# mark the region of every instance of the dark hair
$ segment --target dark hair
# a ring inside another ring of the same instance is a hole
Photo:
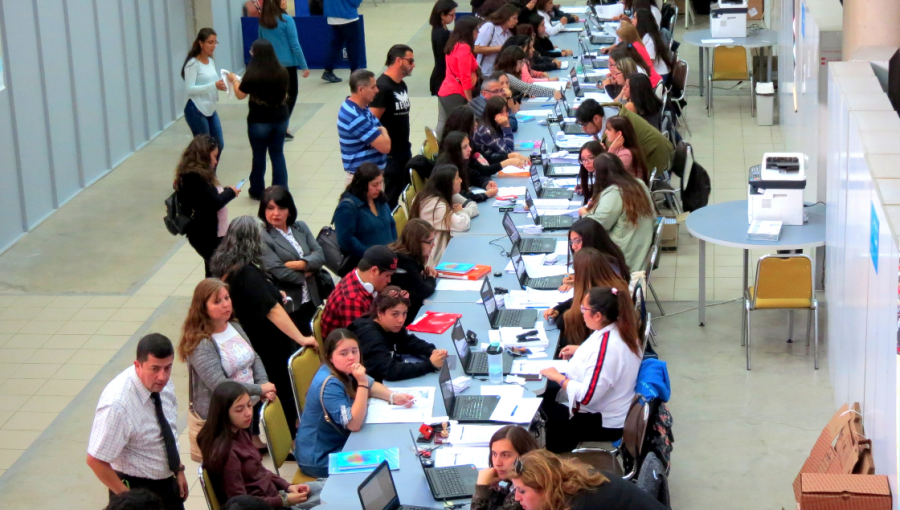
[[[536,12],[546,11],[546,7],[548,3],[552,3],[552,0],[537,0],[534,10]]]
[[[474,16],[465,16],[455,21],[454,28],[444,48],[445,55],[449,55],[457,44],[464,44],[470,46],[470,51],[474,51],[474,44],[475,38],[473,32],[478,28],[481,23],[480,19]]]
[[[281,8],[281,0],[263,0],[263,4],[261,14],[259,20],[259,26],[270,29],[273,29],[277,27],[278,21],[282,15],[286,15],[288,13]]]
[[[373,163],[367,162],[360,165],[357,169],[341,197],[342,198],[347,194],[353,195],[365,203],[368,203],[368,187],[370,182],[383,175],[384,171],[380,169]],[[386,200],[383,190],[376,201]]]
[[[417,193],[410,207],[410,218],[421,218],[421,208],[423,203],[429,199],[436,198],[445,202],[446,206],[446,211],[443,219],[431,218],[430,223],[437,228],[438,223],[444,225],[446,230],[449,230],[449,218],[452,213],[453,195],[453,187],[455,178],[459,172],[456,166],[448,164],[436,165],[432,172],[431,176],[426,182],[422,190]]]
[[[605,153],[598,156],[594,161],[595,175],[595,186],[593,198],[595,209],[599,203],[601,194],[607,187],[615,185],[619,187],[624,212],[626,217],[626,221],[632,225],[636,225],[641,218],[653,215],[653,208],[644,186],[642,186],[639,180],[626,171],[621,161],[615,154]]]
[[[453,0],[437,0],[433,7],[432,11],[429,18],[429,24],[433,27],[443,27],[442,16],[449,14],[453,10],[457,8],[458,4]]]
[[[258,211],[258,216],[266,225],[267,230],[274,227],[266,220],[266,210],[270,202],[274,202],[277,206],[288,210],[287,227],[293,226],[297,219],[297,210],[291,194],[285,187],[275,185],[265,189],[262,195]]]
[[[175,176],[175,188],[180,188],[182,179],[186,173],[197,173],[208,183],[212,185],[218,185],[215,169],[212,166],[211,153],[218,148],[218,144],[214,138],[206,134],[199,134],[188,145],[183,152],[176,169]]]
[[[505,97],[493,97],[487,100],[483,112],[482,121],[483,125],[487,127],[495,137],[502,137],[503,135],[502,127],[495,120],[496,115],[501,114],[506,110],[508,115],[508,105]]]
[[[469,139],[471,144],[471,138],[466,133],[459,131],[452,131],[442,138],[440,146],[440,152],[435,162],[435,166],[442,165],[452,165],[458,170],[463,181],[462,186],[462,191],[468,191],[470,184],[468,163],[468,159],[463,157],[462,144],[464,140]]]
[[[631,151],[632,157],[632,174],[649,186],[649,171],[645,157],[638,140],[632,123],[628,118],[620,116],[613,116],[607,120],[606,127],[607,129],[611,128],[622,133],[624,140],[623,146]],[[607,143],[612,143],[608,139]]]
[[[222,510],[272,510],[272,507],[266,503],[260,498],[246,494],[242,494],[231,498],[222,506]]]
[[[493,467],[491,456],[491,448],[495,442],[505,439],[509,441],[516,453],[520,456],[525,454],[533,450],[539,449],[540,447],[535,439],[525,428],[515,425],[506,425],[496,431],[492,436],[489,442],[489,466]]]
[[[242,84],[255,85],[255,91],[251,96],[250,100],[270,107],[278,107],[285,103],[287,97],[288,81],[288,71],[278,60],[272,43],[264,39],[258,39],[252,43],[251,50],[253,55],[247,66],[242,80]]]
[[[635,10],[636,24],[636,29],[642,38],[648,34],[653,42],[656,50],[656,58],[660,59],[668,65],[671,65],[671,56],[668,45],[664,43],[656,20],[649,8],[643,8]]]
[[[495,63],[495,68],[503,71],[514,76],[518,77],[518,72],[517,67],[519,62],[525,60],[527,57],[523,48],[516,46],[511,46],[501,51]]]
[[[403,44],[395,44],[388,50],[385,66],[390,67],[398,59],[404,58],[407,52],[413,52],[412,48],[407,45]]]
[[[536,35],[536,27],[532,24],[532,20],[533,16],[527,20],[523,23],[518,24],[515,28],[515,32],[516,36],[524,36],[529,38],[529,40]],[[541,20],[544,18],[537,17]]]
[[[184,70],[188,62],[193,58],[195,58],[201,54],[201,44],[207,41],[212,36],[217,36],[215,30],[209,27],[200,29],[184,61],[181,72],[181,77],[185,79],[185,74]]]
[[[655,1],[651,2],[650,0],[633,0],[632,5],[632,12],[636,12],[643,9],[651,10],[651,5],[657,6]]]
[[[409,219],[403,229],[400,233],[397,240],[387,246],[396,254],[403,254],[408,255],[412,258],[420,265],[424,267],[429,259],[423,255],[422,244],[427,238],[435,232],[434,228],[430,223],[418,218],[413,219]]]
[[[622,42],[611,49],[609,56],[611,60],[616,61],[626,58],[631,58],[637,66],[641,67],[648,75],[651,74],[651,68],[638,51],[630,44]]]
[[[334,330],[328,335],[323,343],[322,350],[322,363],[328,367],[331,373],[336,379],[342,383],[346,392],[352,401],[355,397],[358,384],[355,378],[336,369],[331,359],[334,352],[342,340],[351,340],[355,342],[359,345],[358,339],[352,332],[345,328],[339,328]],[[360,352],[359,364],[363,364],[362,352]]]
[[[234,402],[244,395],[249,395],[248,391],[243,384],[230,380],[226,380],[217,385],[211,397],[206,421],[197,435],[197,442],[202,454],[203,463],[209,471],[220,475],[224,474],[225,465],[230,455],[235,434],[232,431],[232,424],[229,411]]]
[[[509,47],[519,47],[524,50],[526,47],[530,38],[528,35],[513,35],[506,40],[501,47],[501,52]]]
[[[116,495],[111,498],[104,510],[166,510],[161,498],[156,494],[147,489],[139,488],[129,490]]]
[[[164,359],[174,355],[174,348],[172,342],[165,336],[159,333],[150,333],[142,338],[138,343],[136,351],[136,359],[139,363],[143,363],[147,361],[149,356],[159,359]]]
[[[595,116],[600,116],[601,118],[605,116],[604,110],[600,103],[593,99],[585,99],[577,109],[575,117],[578,123],[587,123],[592,122]]]
[[[403,289],[394,285],[388,285],[375,296],[370,310],[367,316],[373,319],[377,318],[378,314],[384,313],[400,304],[404,304],[408,309],[410,306],[410,298],[402,296]]]
[[[573,268],[574,276],[573,293],[573,306],[563,313],[564,333],[569,345],[581,345],[590,335],[579,307],[574,306],[575,303],[581,304],[585,295],[593,288],[599,286],[627,286],[627,281],[617,274],[610,258],[601,251],[592,247],[583,247],[575,254]]]
[[[506,23],[514,16],[518,16],[520,11],[520,7],[512,3],[506,3],[487,17],[486,21],[496,26],[500,26]]]
[[[595,157],[606,151],[598,140],[592,140],[585,143],[579,150],[578,156],[579,158],[579,182],[581,189],[581,193],[583,197],[583,204],[587,204],[590,199],[593,195],[593,184],[594,180],[592,163],[590,172],[581,161],[581,152],[588,150]]]
[[[587,248],[594,248],[604,255],[622,278],[627,280],[630,279],[630,271],[623,253],[619,246],[610,238],[605,228],[598,222],[590,218],[581,218],[574,222],[567,235],[567,239],[570,239],[570,234],[574,232],[578,234],[582,239],[582,249]],[[570,249],[567,261],[567,263],[574,258]]]
[[[628,78],[630,94],[630,101],[634,106],[636,113],[642,117],[645,117],[659,114],[662,109],[663,103],[656,94],[647,75],[637,73],[632,75]]]
[[[364,85],[368,85],[375,76],[373,72],[366,69],[358,69],[352,72],[348,81],[350,88],[351,94],[357,93],[359,88]]]
[[[472,109],[467,105],[460,105],[451,110],[445,122],[441,135],[441,139],[447,136],[454,131],[459,131],[465,133],[470,137],[474,136],[475,124],[475,115]]]
[[[591,289],[587,296],[588,305],[592,312],[600,312],[609,324],[616,323],[621,338],[633,353],[640,357],[642,348],[637,331],[637,319],[634,306],[626,284],[613,287],[596,287]]]

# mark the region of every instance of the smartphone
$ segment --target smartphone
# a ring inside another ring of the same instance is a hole
[[[245,185],[248,180],[248,178],[245,178],[243,179],[237,183],[236,188],[239,189],[243,189],[241,188]]]

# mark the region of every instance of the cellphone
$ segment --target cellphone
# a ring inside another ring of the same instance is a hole
[[[248,178],[245,178],[243,179],[237,183],[236,188],[239,189],[243,189],[241,188],[245,185],[248,180]]]

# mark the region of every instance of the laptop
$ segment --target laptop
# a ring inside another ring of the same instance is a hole
[[[399,500],[388,462],[384,461],[358,486],[358,494],[363,510],[431,510],[425,507],[402,505]]]
[[[556,239],[552,238],[533,237],[531,238],[522,238],[510,214],[506,211],[502,220],[502,223],[507,235],[513,246],[517,246],[522,253],[530,254],[549,253],[555,252],[556,243]]]
[[[529,329],[533,327],[537,320],[537,311],[534,309],[512,310],[499,307],[494,294],[493,289],[488,278],[485,278],[480,292],[483,304],[490,324],[492,329],[498,329],[501,327],[519,327]]]
[[[557,165],[551,166],[546,159],[543,163],[544,176],[554,178],[573,178],[579,176],[580,166],[578,165]]]
[[[576,153],[580,152],[581,147],[585,141],[578,141],[578,143],[573,143],[570,141],[566,141],[564,146],[561,146],[552,127],[554,123],[548,118],[547,126],[550,137],[553,142],[556,151],[563,150],[570,153]]]
[[[476,466],[471,464],[467,465],[451,466],[438,468],[425,465],[419,453],[419,448],[411,429],[410,434],[418,462],[422,468],[430,489],[435,500],[445,500],[463,498],[469,498],[474,495],[478,472]]]
[[[532,165],[529,170],[532,183],[538,198],[549,199],[563,199],[570,200],[574,195],[574,191],[562,188],[544,188],[540,178],[538,175],[535,165]]]
[[[473,352],[468,344],[466,334],[458,318],[451,331],[451,337],[460,360],[463,369],[466,374],[472,376],[485,376],[489,375],[488,366],[488,355],[484,352]],[[513,359],[505,350],[502,355],[503,357],[503,372],[506,376],[511,372]]]
[[[571,216],[565,215],[538,216],[537,209],[533,204],[532,198],[528,190],[526,188],[525,200],[528,211],[536,225],[541,225],[546,230],[558,230],[567,229],[571,227],[574,221]]]
[[[528,287],[538,290],[557,290],[563,283],[563,275],[537,278],[530,278],[527,274],[526,268],[520,252],[516,246],[513,246],[509,253],[514,268],[521,287],[524,289]]]
[[[580,98],[584,97],[584,90],[580,87],[578,78],[576,74],[576,77],[570,78],[571,86],[572,84],[573,93],[576,98]],[[567,133],[570,134],[578,134],[577,132]]]
[[[439,384],[448,417],[461,423],[488,422],[501,397],[495,395],[481,396],[483,395],[456,396],[452,383],[448,364],[444,363],[439,374]]]

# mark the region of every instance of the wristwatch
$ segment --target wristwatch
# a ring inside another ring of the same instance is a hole
[[[178,472],[185,472],[186,469],[185,465],[181,464],[178,469]]]

